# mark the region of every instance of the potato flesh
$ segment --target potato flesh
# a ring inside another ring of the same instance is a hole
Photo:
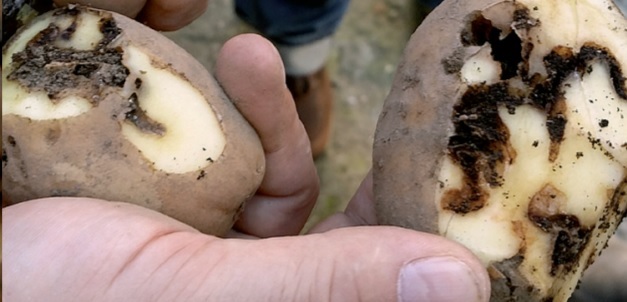
[[[532,57],[532,72],[542,72],[544,68],[540,61],[541,57],[549,52],[554,45],[562,45],[579,49],[586,41],[600,41],[603,46],[617,51],[627,49],[627,41],[624,37],[626,24],[625,19],[612,0],[558,1],[524,0],[519,2],[532,9],[537,7],[542,9],[532,10],[536,18],[542,20],[542,26],[530,31],[530,36],[542,41],[541,43],[534,43],[534,51],[536,55]],[[617,56],[621,66],[627,66],[627,55]],[[546,28],[562,28],[568,26],[568,30],[542,30]]]
[[[14,114],[34,120],[43,120],[58,119],[77,116],[88,111],[91,107],[91,104],[83,98],[74,96],[69,96],[62,99],[55,103],[51,102],[46,93],[42,91],[29,91],[14,81],[6,80],[13,61],[11,55],[25,49],[28,42],[49,25],[50,20],[44,19],[36,19],[21,33],[19,39],[14,39],[7,47],[2,57],[2,115]],[[99,31],[92,28],[95,24],[89,23],[91,28],[88,32],[100,34],[98,38],[88,35],[91,39],[99,39],[102,35]],[[65,24],[69,21],[67,18],[59,18],[58,23]],[[80,43],[82,46],[86,43]]]
[[[467,61],[462,68],[461,73],[464,82],[469,85],[483,83],[488,84],[493,84],[499,81],[501,70],[500,66],[492,59],[491,54],[492,49],[489,45],[482,48],[472,57]]]
[[[573,214],[580,218],[583,225],[593,227],[599,220],[610,197],[607,192],[612,192],[627,175],[625,166],[608,158],[600,148],[592,149],[589,141],[585,136],[574,134],[579,130],[570,128],[566,140],[562,146],[558,160],[554,164],[548,161],[548,133],[543,125],[547,121],[535,108],[517,108],[517,114],[510,117],[505,109],[500,113],[515,139],[512,143],[518,154],[515,164],[508,166],[504,175],[505,182],[499,187],[489,188],[490,196],[487,206],[478,211],[461,216],[449,211],[439,212],[440,232],[447,237],[461,243],[470,249],[487,265],[513,257],[518,253],[524,243],[529,253],[522,264],[522,272],[528,275],[528,280],[539,280],[537,287],[548,291],[552,284],[550,275],[551,259],[546,257],[553,251],[553,235],[540,230],[526,217],[530,199],[547,184],[551,184],[567,196],[568,202],[560,205],[560,212]],[[455,188],[455,184],[461,183],[461,172],[449,160],[445,160],[439,178],[445,185],[443,190]],[[577,152],[582,152],[584,156],[577,158]],[[537,147],[532,147],[536,140],[540,143]]]
[[[160,136],[142,131],[132,124],[127,122],[122,125],[122,134],[140,150],[146,158],[153,162],[155,167],[160,170],[171,173],[183,173],[200,169],[206,166],[212,161],[218,159],[223,150],[226,143],[225,138],[217,118],[209,104],[199,92],[183,79],[169,71],[152,66],[149,57],[136,48],[129,46],[125,52],[128,57],[126,66],[142,80],[142,86],[137,94],[140,106],[150,118],[162,124],[166,130],[166,135]],[[194,102],[187,102],[185,106],[180,106],[180,100],[191,100],[198,100]]]
[[[219,158],[226,144],[225,135],[222,131],[218,117],[200,92],[188,83],[184,77],[151,61],[150,57],[139,49],[130,45],[120,45],[124,51],[123,64],[131,71],[123,89],[117,92],[122,97],[130,100],[135,94],[140,109],[154,122],[164,127],[164,133],[152,133],[139,128],[131,122],[125,121],[121,123],[121,132],[156,169],[168,173],[186,173],[204,168]],[[55,23],[62,30],[68,28],[74,20],[67,15],[55,16],[49,15],[47,19],[40,19],[31,25],[14,40],[3,55],[2,102],[3,115],[14,114],[34,120],[45,120],[71,118],[89,111],[93,106],[89,100],[77,95],[71,95],[53,102],[44,91],[34,91],[23,87],[15,81],[6,80],[10,72],[12,60],[11,55],[24,49],[28,42],[51,23]],[[61,48],[73,48],[79,50],[93,50],[102,39],[103,35],[99,29],[101,16],[91,11],[82,11],[77,17],[77,21],[81,24],[69,40],[58,39],[54,41],[54,45]],[[140,79],[142,85],[137,88],[135,79]],[[181,105],[181,100],[185,100],[185,105]]]
[[[77,26],[75,32],[69,40],[58,39],[54,41],[54,45],[61,48],[73,48],[79,50],[92,50],[103,38],[103,34],[99,29],[100,15],[83,13],[77,15],[76,18],[78,23],[82,24],[82,26]],[[68,28],[74,20],[68,16],[62,16],[61,18],[57,18],[56,22],[60,28]]]
[[[607,62],[596,58],[589,62],[586,74],[574,72],[562,84],[560,89],[564,95],[566,109],[564,113],[567,121],[557,155],[551,161],[551,140],[547,125],[547,112],[530,105],[521,105],[515,108],[515,113],[504,106],[499,107],[499,115],[509,132],[510,143],[515,155],[514,160],[503,168],[501,185],[495,186],[486,183],[480,184],[489,196],[482,209],[463,214],[441,208],[441,201],[446,191],[463,189],[465,172],[448,156],[444,157],[439,174],[440,187],[436,195],[436,207],[440,209],[438,221],[440,233],[468,247],[488,266],[511,258],[522,253],[524,258],[518,269],[543,296],[554,296],[556,301],[565,301],[576,286],[580,275],[587,265],[587,259],[598,254],[612,233],[600,227],[609,203],[627,177],[627,101],[619,96],[613,84]],[[543,58],[557,46],[565,46],[577,52],[586,42],[594,42],[612,51],[622,69],[624,78],[627,67],[627,41],[622,30],[627,30],[627,22],[619,15],[609,15],[603,11],[614,5],[605,1],[519,1],[530,9],[533,18],[540,20],[541,25],[518,33],[522,40],[531,40],[534,46],[529,61],[529,73],[548,75]],[[554,253],[556,234],[542,229],[529,219],[530,203],[544,198],[549,213],[577,217],[582,229],[591,229],[591,243],[585,245],[578,257],[585,261],[559,274],[553,271],[551,255]],[[491,46],[486,43],[466,61],[460,72],[460,76],[465,85],[490,84],[499,82],[500,67],[489,55]],[[483,12],[486,17],[502,18],[504,4],[499,3]],[[576,30],[549,30],[564,25],[575,26]],[[620,221],[620,217],[611,217],[612,229]],[[623,196],[620,211],[624,212],[627,206]],[[512,86],[521,85],[514,78]]]
[[[507,167],[504,176],[505,181],[502,187],[489,188],[491,198],[485,210],[492,209],[493,213],[480,211],[462,216],[457,216],[450,212],[443,212],[440,220],[440,231],[472,248],[486,264],[508,258],[516,254],[519,250],[520,240],[512,239],[518,237],[510,226],[510,218],[502,208],[510,209],[515,212],[516,221],[523,220],[529,199],[547,183],[560,184],[558,189],[566,194],[572,202],[568,202],[563,210],[583,218],[586,225],[591,225],[597,222],[608,198],[607,191],[613,191],[626,176],[627,162],[627,153],[616,147],[611,148],[607,145],[611,142],[617,146],[624,144],[627,137],[627,119],[621,117],[621,112],[627,113],[627,102],[621,100],[610,85],[607,75],[607,68],[601,64],[593,64],[593,72],[582,81],[576,77],[566,83],[570,88],[564,89],[570,113],[568,117],[570,121],[565,140],[560,149],[560,154],[557,161],[553,163],[548,160],[550,139],[546,126],[546,116],[539,110],[530,106],[519,107],[513,115],[502,107],[499,115],[506,124],[511,134],[511,140],[517,155],[515,163]],[[440,179],[445,185],[443,191],[453,188],[461,188],[462,180],[462,172],[448,157],[441,168]],[[602,146],[593,146],[587,136],[590,131]],[[608,126],[604,127],[599,126],[598,116],[608,117]],[[478,240],[489,230],[492,237]],[[603,95],[603,100],[590,102],[598,97]],[[609,158],[604,152],[610,152],[614,158]],[[477,61],[469,61],[466,63],[475,65]],[[485,240],[491,241],[495,244],[485,244]],[[467,227],[476,224],[472,229]],[[604,171],[595,173],[589,171]],[[486,218],[481,219],[478,214]]]

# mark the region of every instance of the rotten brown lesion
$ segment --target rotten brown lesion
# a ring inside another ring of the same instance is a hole
[[[523,101],[519,98],[513,97],[506,85],[498,84],[494,85],[479,85],[471,87],[454,108],[453,122],[455,126],[455,134],[449,138],[448,150],[452,160],[460,166],[464,172],[464,185],[460,190],[455,189],[445,192],[442,201],[443,208],[458,213],[464,214],[481,209],[486,204],[489,194],[482,184],[486,183],[492,186],[500,186],[503,181],[501,176],[506,163],[511,164],[516,156],[515,151],[509,141],[510,136],[509,131],[499,116],[498,102],[506,102],[514,105]]]
[[[612,221],[612,217],[620,217],[624,218],[627,217],[627,208],[624,208],[625,204],[627,204],[627,178],[624,178],[619,185],[613,192],[609,192],[610,199],[610,203],[605,208],[600,222],[599,223],[599,229],[605,231],[613,228],[612,224],[620,223],[621,219],[616,221]]]
[[[621,67],[617,59],[608,48],[593,42],[588,42],[582,46],[579,52],[579,60],[585,62],[589,62],[597,59],[606,62],[609,69],[610,79],[616,92],[621,99],[627,101],[627,77]]]
[[[111,14],[103,11],[96,12],[99,18],[98,28],[103,37],[90,50],[81,50],[70,47],[66,48],[56,46],[56,41],[71,41],[76,32],[78,27],[82,26],[80,15],[90,13],[87,8],[79,6],[69,6],[55,11],[52,18],[70,18],[70,25],[65,28],[61,28],[53,21],[44,29],[38,33],[28,42],[23,50],[13,54],[10,70],[6,80],[18,82],[20,86],[29,90],[46,93],[52,103],[57,103],[68,96],[80,96],[96,107],[110,92],[110,88],[121,89],[126,85],[127,79],[132,79],[129,69],[123,64],[124,54],[122,47],[112,45],[114,41],[121,35],[122,31]],[[133,93],[128,98],[128,102],[123,105],[125,120],[138,128],[142,132],[160,135],[164,135],[166,131],[164,125],[152,120],[140,106],[137,93]],[[142,90],[142,80],[135,77],[133,85],[136,91]]]
[[[567,202],[567,196],[550,184],[547,184],[531,198],[527,211],[527,215],[530,221],[544,232],[551,234],[553,245],[553,250],[551,256],[551,275],[555,276],[561,271],[572,271],[579,264],[579,260],[583,251],[591,237],[592,231],[592,227],[582,225],[577,216],[570,214],[564,213],[562,208]]]
[[[120,47],[110,47],[111,42],[122,32],[111,15],[102,15],[99,27],[103,37],[92,50],[79,50],[71,48],[61,48],[54,45],[57,40],[70,40],[76,32],[76,28],[81,26],[78,16],[81,12],[81,7],[67,7],[64,9],[57,11],[55,15],[71,16],[73,19],[68,27],[64,29],[52,22],[28,42],[24,50],[13,54],[10,73],[6,78],[11,81],[16,81],[23,87],[33,91],[42,91],[46,93],[52,102],[58,102],[65,97],[71,95],[79,95],[93,103],[97,102],[108,87],[123,87],[130,71],[122,64],[123,52]]]
[[[492,22],[479,12],[472,12],[466,20],[466,26],[461,35],[462,44],[466,47],[490,44],[494,61],[500,63],[502,71],[499,82],[492,84],[479,83],[469,86],[453,109],[452,121],[454,126],[454,134],[449,138],[448,153],[453,162],[463,170],[465,183],[461,189],[451,189],[445,192],[441,201],[442,208],[464,214],[484,208],[489,196],[486,187],[501,186],[503,166],[515,162],[516,154],[509,141],[509,132],[499,114],[499,108],[506,108],[509,114],[515,114],[517,106],[530,105],[545,113],[547,121],[546,126],[550,138],[549,161],[554,163],[557,158],[568,122],[564,86],[567,79],[575,73],[585,77],[592,62],[598,60],[608,65],[614,88],[619,96],[627,101],[626,80],[617,60],[607,48],[591,42],[586,43],[577,51],[570,47],[556,46],[543,60],[547,75],[529,74],[529,58],[534,45],[522,40],[514,29],[502,37],[503,30],[495,27]],[[514,12],[513,25],[520,31],[527,31],[541,23],[530,17],[529,10],[517,3],[517,8]]]
[[[128,110],[125,114],[125,119],[134,125],[140,130],[145,133],[149,133],[154,134],[161,136],[165,135],[166,129],[164,125],[150,118],[146,113],[140,106],[137,94],[133,93],[128,101]]]

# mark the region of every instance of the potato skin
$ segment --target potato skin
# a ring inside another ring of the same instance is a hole
[[[452,122],[453,107],[463,93],[463,87],[459,74],[464,62],[473,54],[473,50],[463,46],[460,35],[464,28],[464,20],[469,13],[483,9],[502,0],[485,0],[471,1],[447,0],[435,9],[423,22],[411,37],[405,49],[390,92],[386,99],[376,128],[373,155],[373,186],[378,223],[386,225],[394,225],[439,235],[436,193],[439,184],[437,175],[447,150],[448,141],[455,128]],[[526,279],[517,272],[518,259],[510,259],[493,265],[488,268],[492,281],[491,301],[537,301],[541,300]]]
[[[376,128],[373,155],[373,188],[378,222],[385,225],[395,225],[431,233],[439,234],[437,190],[440,185],[438,175],[448,149],[449,137],[454,134],[453,116],[454,106],[464,93],[466,87],[458,75],[464,62],[477,51],[476,47],[464,46],[461,38],[466,28],[466,19],[473,11],[481,11],[497,3],[511,1],[493,0],[464,1],[446,0],[427,17],[413,35],[407,45],[389,94],[386,100]],[[519,270],[523,256],[517,255],[509,259],[489,265],[488,271],[492,281],[491,301],[554,301],[549,297],[533,286]],[[615,192],[623,192],[621,196],[612,197],[616,204],[625,204],[625,179]]]
[[[390,92],[386,99],[376,129],[373,156],[374,191],[379,222],[383,224],[392,224],[438,234],[437,214],[435,198],[436,188],[438,184],[437,174],[443,157],[447,149],[448,139],[454,129],[451,119],[454,103],[460,98],[462,86],[458,71],[464,62],[472,53],[462,45],[460,38],[464,19],[469,12],[482,9],[493,3],[500,2],[495,0],[461,1],[445,1],[430,14],[413,34],[406,47]],[[403,169],[403,173],[398,173],[398,167],[414,166],[414,169]]]
[[[229,100],[210,73],[187,52],[159,33],[127,17],[111,12],[99,11],[100,14],[111,15],[122,32],[115,43],[128,43],[139,48],[151,57],[155,66],[163,66],[187,79],[209,102],[218,117],[222,130],[226,136],[226,145],[220,157],[201,170],[182,174],[166,173],[155,169],[121,133],[121,125],[115,117],[121,114],[122,103],[128,102],[116,93],[110,93],[88,112],[76,117],[56,120],[34,121],[15,115],[4,115],[2,123],[3,160],[2,179],[3,188],[13,203],[49,196],[79,196],[134,203],[160,212],[190,225],[205,233],[221,235],[231,228],[246,200],[256,191],[264,175],[265,165],[264,152],[257,134]]]

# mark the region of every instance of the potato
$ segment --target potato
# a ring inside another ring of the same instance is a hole
[[[255,131],[239,113],[204,67],[169,39],[137,22],[116,13],[77,6],[69,6],[41,15],[16,33],[3,49],[2,68],[2,139],[3,153],[2,184],[12,203],[49,196],[79,196],[134,203],[166,214],[209,234],[224,234],[233,224],[247,199],[256,191],[264,175],[265,161],[263,149]]]
[[[2,6],[2,24],[0,28],[2,32],[1,42],[3,47],[5,45],[7,38],[11,37],[16,31],[19,28],[27,23],[35,17],[46,11],[53,9],[54,5],[53,1],[43,0],[4,0],[0,2]]]
[[[611,1],[591,0],[576,1],[540,0],[501,1],[497,0],[462,1],[446,0],[431,13],[411,37],[377,125],[373,156],[374,192],[379,222],[443,235],[468,247],[485,264],[492,279],[492,301],[566,301],[577,285],[585,268],[597,257],[625,214],[627,205],[627,21]]]

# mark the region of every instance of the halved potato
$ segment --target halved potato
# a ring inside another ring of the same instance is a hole
[[[412,36],[379,120],[374,145],[374,191],[380,222],[441,234],[466,246],[482,260],[492,277],[492,301],[566,301],[575,288],[584,270],[601,251],[625,214],[627,206],[627,21],[612,2],[600,0],[566,1],[527,0],[515,1],[490,0],[464,1],[447,0],[432,12]]]
[[[18,31],[3,49],[2,68],[2,103],[3,189],[14,203],[47,196],[80,196],[130,202],[156,210],[189,224],[206,233],[223,234],[232,226],[245,200],[255,192],[263,177],[265,165],[263,148],[254,130],[239,113],[204,67],[181,48],[162,35],[137,22],[116,13],[77,6],[70,6],[43,14]]]

